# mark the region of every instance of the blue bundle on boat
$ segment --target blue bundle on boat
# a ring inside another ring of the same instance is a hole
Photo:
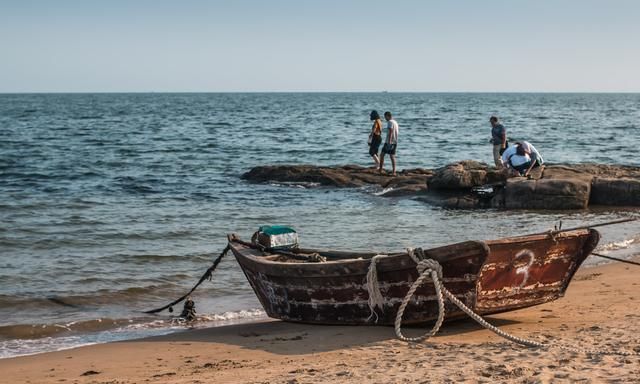
[[[282,249],[296,247],[298,246],[298,234],[293,228],[283,225],[270,225],[268,226],[261,226],[258,231],[257,238],[258,243],[268,248],[277,249]]]

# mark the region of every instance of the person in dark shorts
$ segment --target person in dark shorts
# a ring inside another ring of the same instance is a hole
[[[392,114],[389,112],[385,112],[384,115],[385,119],[387,122],[387,136],[381,152],[380,159],[380,164],[379,171],[382,173],[384,170],[384,158],[385,154],[389,154],[392,164],[392,175],[396,177],[396,153],[399,127],[396,121],[392,118]]]
[[[382,141],[381,135],[382,129],[382,124],[380,116],[376,110],[373,110],[370,115],[370,120],[373,120],[373,125],[369,137],[369,153],[375,162],[375,166],[377,169],[380,165],[380,160],[378,154],[379,148]]]
[[[533,145],[526,141],[516,142],[514,146],[508,147],[504,152],[502,156],[502,162],[507,169],[511,170],[513,175],[516,175],[528,177],[532,169],[538,167],[544,167],[544,161],[538,150]]]

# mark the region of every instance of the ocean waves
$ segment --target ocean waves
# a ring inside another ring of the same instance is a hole
[[[144,285],[144,279],[123,278],[117,279],[111,279],[96,277],[90,277],[75,280],[73,283],[84,285],[93,285],[112,286],[138,284],[138,286],[132,286],[120,289],[99,288],[83,294],[64,294],[58,290],[58,294],[46,294],[42,296],[35,296],[37,292],[33,292],[28,295],[0,295],[0,307],[8,311],[22,311],[26,314],[30,310],[39,311],[69,308],[87,310],[101,306],[118,305],[125,306],[147,300],[151,301],[169,296],[177,291],[175,283],[154,284]],[[174,280],[189,277],[185,275],[179,276],[172,275],[166,279]]]
[[[0,340],[23,339],[35,339],[55,336],[63,334],[93,332],[97,332],[117,328],[117,327],[132,323],[137,320],[131,319],[117,319],[102,318],[96,319],[56,324],[21,324],[4,326],[0,326]]]
[[[266,315],[260,308],[218,313],[199,314],[195,322],[187,324],[174,317],[166,318],[159,318],[155,316],[148,316],[121,318],[112,318],[104,317],[85,320],[53,323],[19,324],[0,326],[0,358],[4,358],[67,349],[84,345],[154,336],[187,329],[217,326],[260,319],[264,319]]]

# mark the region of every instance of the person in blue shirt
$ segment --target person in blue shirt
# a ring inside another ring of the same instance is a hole
[[[491,132],[491,137],[490,141],[493,145],[493,155],[495,166],[502,169],[503,165],[501,158],[501,156],[507,147],[506,131],[505,127],[501,124],[496,116],[491,116],[489,120],[492,127]]]

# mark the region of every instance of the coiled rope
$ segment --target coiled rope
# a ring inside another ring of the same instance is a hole
[[[422,250],[418,248],[416,250],[408,249],[409,256],[416,262],[416,267],[421,276],[414,282],[404,298],[398,310],[394,324],[395,332],[398,338],[407,342],[420,342],[436,334],[439,330],[443,322],[445,314],[444,297],[448,299],[465,313],[485,328],[510,341],[530,347],[541,348],[557,348],[573,352],[589,354],[598,354],[632,356],[640,356],[640,352],[622,351],[610,351],[580,348],[576,347],[556,344],[548,344],[528,339],[518,337],[510,334],[492,325],[485,320],[462,302],[445,287],[442,282],[442,267],[436,260],[430,259],[420,259],[419,256],[423,256]],[[432,330],[421,336],[415,337],[407,337],[402,334],[401,327],[402,319],[405,309],[416,290],[420,286],[427,277],[430,277],[434,285],[439,309],[438,318]]]

